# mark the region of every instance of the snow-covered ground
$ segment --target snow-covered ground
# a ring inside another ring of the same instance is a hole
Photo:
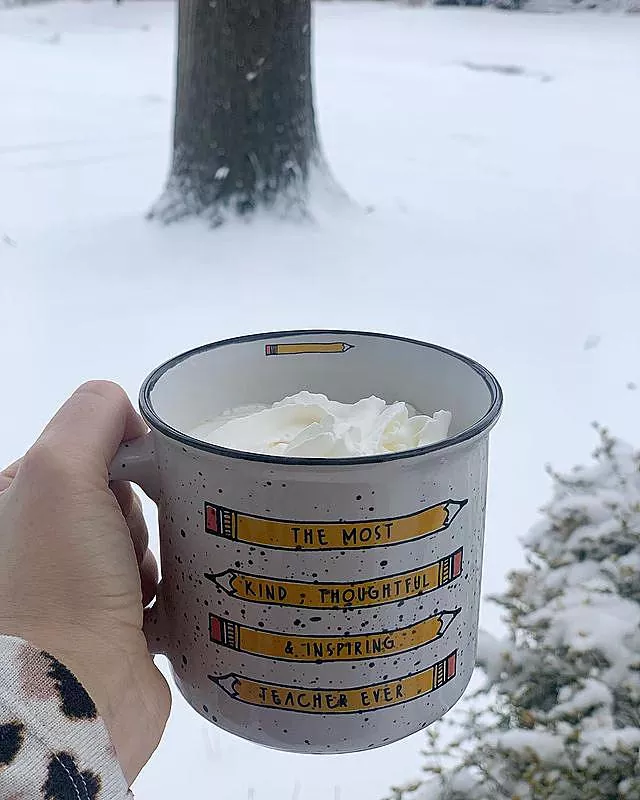
[[[639,389],[640,205],[640,18],[594,15],[539,16],[466,9],[408,9],[386,4],[321,4],[316,9],[317,96],[322,137],[332,167],[345,188],[369,212],[328,215],[318,227],[297,227],[264,220],[211,232],[193,224],[163,230],[144,221],[143,213],[161,189],[169,154],[172,95],[174,8],[169,2],[129,2],[117,7],[107,2],[71,2],[0,11],[0,330],[2,350],[0,462],[9,462],[23,451],[59,402],[83,379],[102,376],[120,381],[133,397],[146,372],[169,355],[203,342],[252,331],[311,326],[377,329],[435,341],[470,354],[494,369],[505,387],[505,416],[494,433],[484,581],[487,593],[501,588],[505,571],[520,561],[518,537],[526,531],[547,491],[544,462],[566,467],[586,456],[594,441],[587,425],[596,418],[636,443],[640,441]],[[419,770],[421,735],[370,754],[307,758],[267,751],[210,728],[178,698],[162,747],[135,786],[139,800],[184,796],[184,771],[199,787],[191,797],[230,800],[377,800],[393,781],[409,778]],[[484,625],[496,628],[496,613],[485,605]]]

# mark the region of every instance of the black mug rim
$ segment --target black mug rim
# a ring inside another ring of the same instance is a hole
[[[503,403],[503,392],[496,378],[483,366],[469,357],[439,345],[401,336],[375,332],[328,329],[300,329],[298,330],[267,332],[234,337],[202,345],[172,357],[154,369],[143,382],[139,395],[140,410],[149,427],[187,447],[225,457],[284,466],[305,466],[324,467],[357,466],[383,463],[418,457],[443,451],[468,442],[488,431],[499,418]],[[472,425],[455,435],[439,442],[410,450],[367,456],[339,458],[299,458],[255,453],[231,449],[196,439],[169,425],[156,413],[151,400],[151,395],[158,381],[171,369],[189,358],[220,347],[269,339],[287,338],[302,335],[359,336],[386,339],[427,347],[457,359],[469,367],[480,376],[489,390],[491,401],[488,411]]]

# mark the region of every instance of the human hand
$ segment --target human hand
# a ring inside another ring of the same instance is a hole
[[[109,730],[125,776],[130,785],[157,746],[167,721],[171,703],[169,688],[150,656],[142,629],[144,606],[154,598],[159,570],[148,546],[148,536],[140,502],[127,482],[109,484],[108,467],[121,442],[144,434],[146,427],[121,388],[109,382],[91,382],[81,386],[61,408],[26,455],[0,475],[0,634],[18,636],[49,652],[73,671],[92,697]]]

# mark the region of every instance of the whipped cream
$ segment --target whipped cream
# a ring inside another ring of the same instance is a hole
[[[374,395],[350,405],[330,400],[324,395],[302,391],[271,405],[248,405],[232,409],[190,431],[189,436],[217,445],[241,451],[302,458],[334,458],[368,456],[409,450],[446,439],[452,416],[449,411],[439,410],[431,416],[419,414],[408,403],[396,402],[389,404]]]

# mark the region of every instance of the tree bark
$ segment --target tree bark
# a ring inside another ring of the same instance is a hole
[[[172,168],[165,192],[151,214],[167,221],[190,215],[206,216],[218,224],[227,213],[247,214],[262,206],[282,205],[283,209],[305,208],[309,177],[313,166],[321,163],[314,117],[311,57],[311,0],[179,0],[177,83]]]

